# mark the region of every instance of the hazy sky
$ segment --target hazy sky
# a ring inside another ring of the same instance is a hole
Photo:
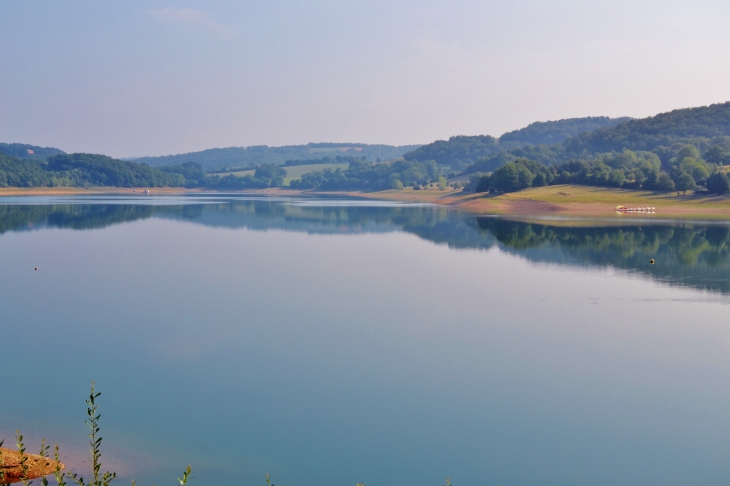
[[[215,0],[178,2],[0,0],[0,142],[20,142],[116,156],[162,155],[224,146],[279,145],[326,141],[401,144],[424,143],[458,134],[489,134],[497,136],[535,121],[594,115],[643,117],[671,109],[730,101],[730,1],[681,0],[540,1],[536,0],[360,1]]]

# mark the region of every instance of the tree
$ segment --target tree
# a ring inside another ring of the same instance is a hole
[[[730,151],[726,148],[719,145],[714,145],[704,154],[704,159],[711,163],[719,165],[730,165]]]
[[[646,179],[642,182],[642,187],[648,189],[655,189],[660,172],[657,170],[650,170],[646,171],[642,171]]]
[[[696,183],[694,179],[691,174],[685,173],[681,173],[675,180],[675,187],[678,192],[682,191],[684,195],[689,190],[694,190],[696,187]]]
[[[492,184],[495,189],[502,192],[514,192],[531,186],[534,175],[525,167],[514,162],[509,162],[495,172],[492,177]]]
[[[485,175],[481,175],[477,180],[475,188],[475,192],[482,193],[489,192],[492,186],[492,174],[487,174]],[[469,184],[471,186],[471,179]]]
[[[541,187],[547,185],[547,179],[546,175],[541,172],[541,173],[536,174],[533,180],[532,185],[534,187]]]
[[[172,166],[160,167],[159,170],[170,173],[176,173],[182,175],[185,180],[185,187],[197,187],[205,185],[206,179],[206,175],[203,171],[201,165],[195,162],[189,162]]]
[[[254,178],[266,183],[270,187],[277,187],[283,185],[284,179],[287,173],[286,170],[279,166],[274,164],[261,164],[255,171]]]
[[[582,179],[582,182],[592,185],[604,186],[609,184],[610,176],[612,172],[611,168],[602,163],[600,163],[590,169],[591,173],[589,174],[584,174],[583,176],[579,176],[579,179]]]
[[[462,192],[480,192],[476,190],[479,186],[482,177],[485,175],[477,171],[477,173],[471,174],[468,181],[464,185]],[[482,192],[487,192],[491,186],[487,185]],[[489,184],[491,184],[491,174],[486,174],[489,178]]]
[[[658,175],[653,185],[653,189],[660,191],[665,191],[670,192],[675,190],[675,184],[666,172],[662,171]]]
[[[630,172],[626,178],[630,182],[624,181],[624,186],[629,186],[634,188],[638,188],[643,186],[647,182],[647,177],[643,170],[638,169]]]
[[[493,173],[492,180],[493,187],[497,190],[503,192],[511,192],[519,190],[519,174],[516,166],[513,162],[509,162]]]
[[[677,158],[680,162],[686,158],[700,159],[700,155],[699,150],[695,146],[690,144],[686,144],[680,149],[678,153]]]
[[[616,169],[611,172],[608,182],[608,185],[615,187],[621,187],[624,183],[625,179],[625,175],[622,169]]]
[[[532,186],[532,181],[534,180],[535,176],[529,169],[522,165],[518,165],[518,174],[519,186],[518,190],[528,188]]]
[[[442,191],[446,190],[447,186],[448,188],[448,182],[445,176],[439,176],[438,179],[438,189]]]
[[[716,172],[716,173],[708,177],[706,181],[706,186],[708,191],[713,194],[724,194],[730,192],[730,180],[724,172]]]
[[[710,175],[710,168],[707,163],[698,158],[688,157],[684,157],[677,168],[682,172],[685,172],[689,174],[696,180],[704,179]]]

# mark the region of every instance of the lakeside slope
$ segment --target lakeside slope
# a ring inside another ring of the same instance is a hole
[[[672,193],[573,185],[557,185],[531,188],[516,192],[497,195],[474,193],[467,194],[456,191],[442,191],[431,189],[415,191],[411,189],[374,192],[352,192],[346,194],[382,199],[419,202],[427,202],[452,206],[480,214],[527,215],[554,214],[595,216],[615,214],[615,207],[619,205],[644,207],[648,206],[655,207],[657,215],[685,217],[701,216],[730,219],[730,195],[719,196],[696,194],[679,195]]]

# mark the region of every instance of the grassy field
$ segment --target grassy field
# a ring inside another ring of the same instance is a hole
[[[679,195],[675,192],[669,193],[648,191],[571,185],[558,185],[527,189],[518,192],[499,195],[493,198],[498,201],[523,201],[528,200],[539,201],[558,205],[587,204],[599,204],[614,207],[618,205],[633,206],[650,206],[658,208],[672,206],[694,207],[699,208],[718,208],[730,209],[730,198],[726,195],[722,196],[688,193],[684,195]]]
[[[285,178],[284,185],[288,186],[291,180],[299,178],[304,174],[323,170],[328,168],[334,170],[338,168],[345,170],[349,167],[349,163],[343,163],[341,164],[317,164],[296,166],[284,167],[287,172],[287,176]]]
[[[249,175],[253,176],[255,171],[256,170],[246,170],[242,171],[238,171],[221,173],[217,173],[209,174],[211,176],[221,177],[231,175],[242,177],[248,175]]]
[[[295,166],[283,167],[286,170],[287,174],[284,181],[284,185],[288,186],[293,179],[297,179],[307,173],[319,171],[329,168],[333,170],[338,168],[345,170],[349,167],[349,163],[342,163],[340,164],[316,164]],[[210,174],[213,176],[217,176],[221,177],[233,174],[240,177],[248,175],[254,175],[255,170],[245,170],[247,171],[227,172],[228,173]]]

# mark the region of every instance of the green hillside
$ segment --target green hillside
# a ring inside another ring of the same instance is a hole
[[[264,164],[272,164],[281,165],[290,160],[305,159],[316,159],[328,156],[333,157],[339,155],[363,157],[371,161],[395,159],[420,146],[416,145],[399,146],[359,144],[353,143],[312,143],[305,145],[294,145],[277,147],[259,146],[219,148],[184,154],[155,157],[143,157],[130,160],[139,163],[144,163],[154,167],[176,165],[188,162],[198,163],[206,171],[218,170],[228,168],[252,168]]]
[[[318,163],[316,164],[309,164],[285,166],[281,167],[287,172],[284,178],[284,185],[287,186],[292,182],[290,181],[301,178],[303,175],[327,169],[336,170],[347,170],[350,164],[348,163]],[[239,177],[251,176],[255,176],[255,169],[251,169],[247,170],[210,174],[210,177],[222,177],[232,175]]]
[[[43,147],[26,144],[16,143],[0,143],[0,153],[24,159],[35,159],[44,160],[55,155],[63,154],[66,153],[59,149],[48,147]]]
[[[440,140],[424,146],[405,154],[404,158],[408,160],[421,161],[434,160],[437,164],[448,166],[458,171],[484,157],[530,145],[549,144],[558,144],[573,136],[605,127],[612,127],[631,118],[585,117],[543,122],[535,122],[522,129],[503,134],[499,139],[488,135],[472,136],[453,136],[446,141]]]
[[[677,154],[675,148],[680,145],[693,144],[703,153],[716,144],[730,148],[730,128],[730,102],[703,107],[680,109],[643,119],[632,120],[613,127],[582,134],[567,140],[563,144],[566,155],[573,156],[610,152],[620,152],[626,149],[637,151],[651,151],[660,156],[664,163]]]
[[[0,187],[46,187],[69,186],[154,187],[181,186],[185,183],[185,178],[179,174],[164,172],[148,166],[114,159],[103,155],[89,154],[61,154],[50,157],[47,162],[31,159],[24,159],[0,153]]]
[[[526,144],[539,145],[550,145],[560,143],[569,138],[585,133],[590,132],[604,128],[609,128],[632,119],[628,117],[615,118],[603,117],[587,117],[583,118],[575,118],[544,122],[535,122],[522,129],[506,133],[499,138],[499,142],[503,144],[507,142],[518,142]]]
[[[730,182],[727,171],[730,160],[730,102],[705,107],[677,110],[644,119],[625,122],[611,128],[601,129],[571,138],[558,145],[528,146],[484,158],[467,168],[464,173],[487,173],[471,183],[478,192],[513,192],[532,187],[561,184],[619,187],[686,193],[691,190],[715,194],[730,193]]]
[[[52,185],[52,174],[44,168],[44,164],[36,160],[21,159],[17,157],[8,155],[0,152],[0,187],[35,187],[48,186]]]
[[[659,157],[663,168],[667,170],[671,169],[671,161],[679,156],[681,150],[688,145],[694,146],[707,162],[720,165],[730,165],[730,102],[703,107],[676,110],[643,119],[631,120],[609,128],[605,128],[582,134],[555,145],[528,145],[500,152],[484,157],[465,169],[463,173],[488,172],[494,171],[508,162],[520,159],[529,159],[548,165],[560,164],[574,159],[590,161],[627,151],[652,153]]]

